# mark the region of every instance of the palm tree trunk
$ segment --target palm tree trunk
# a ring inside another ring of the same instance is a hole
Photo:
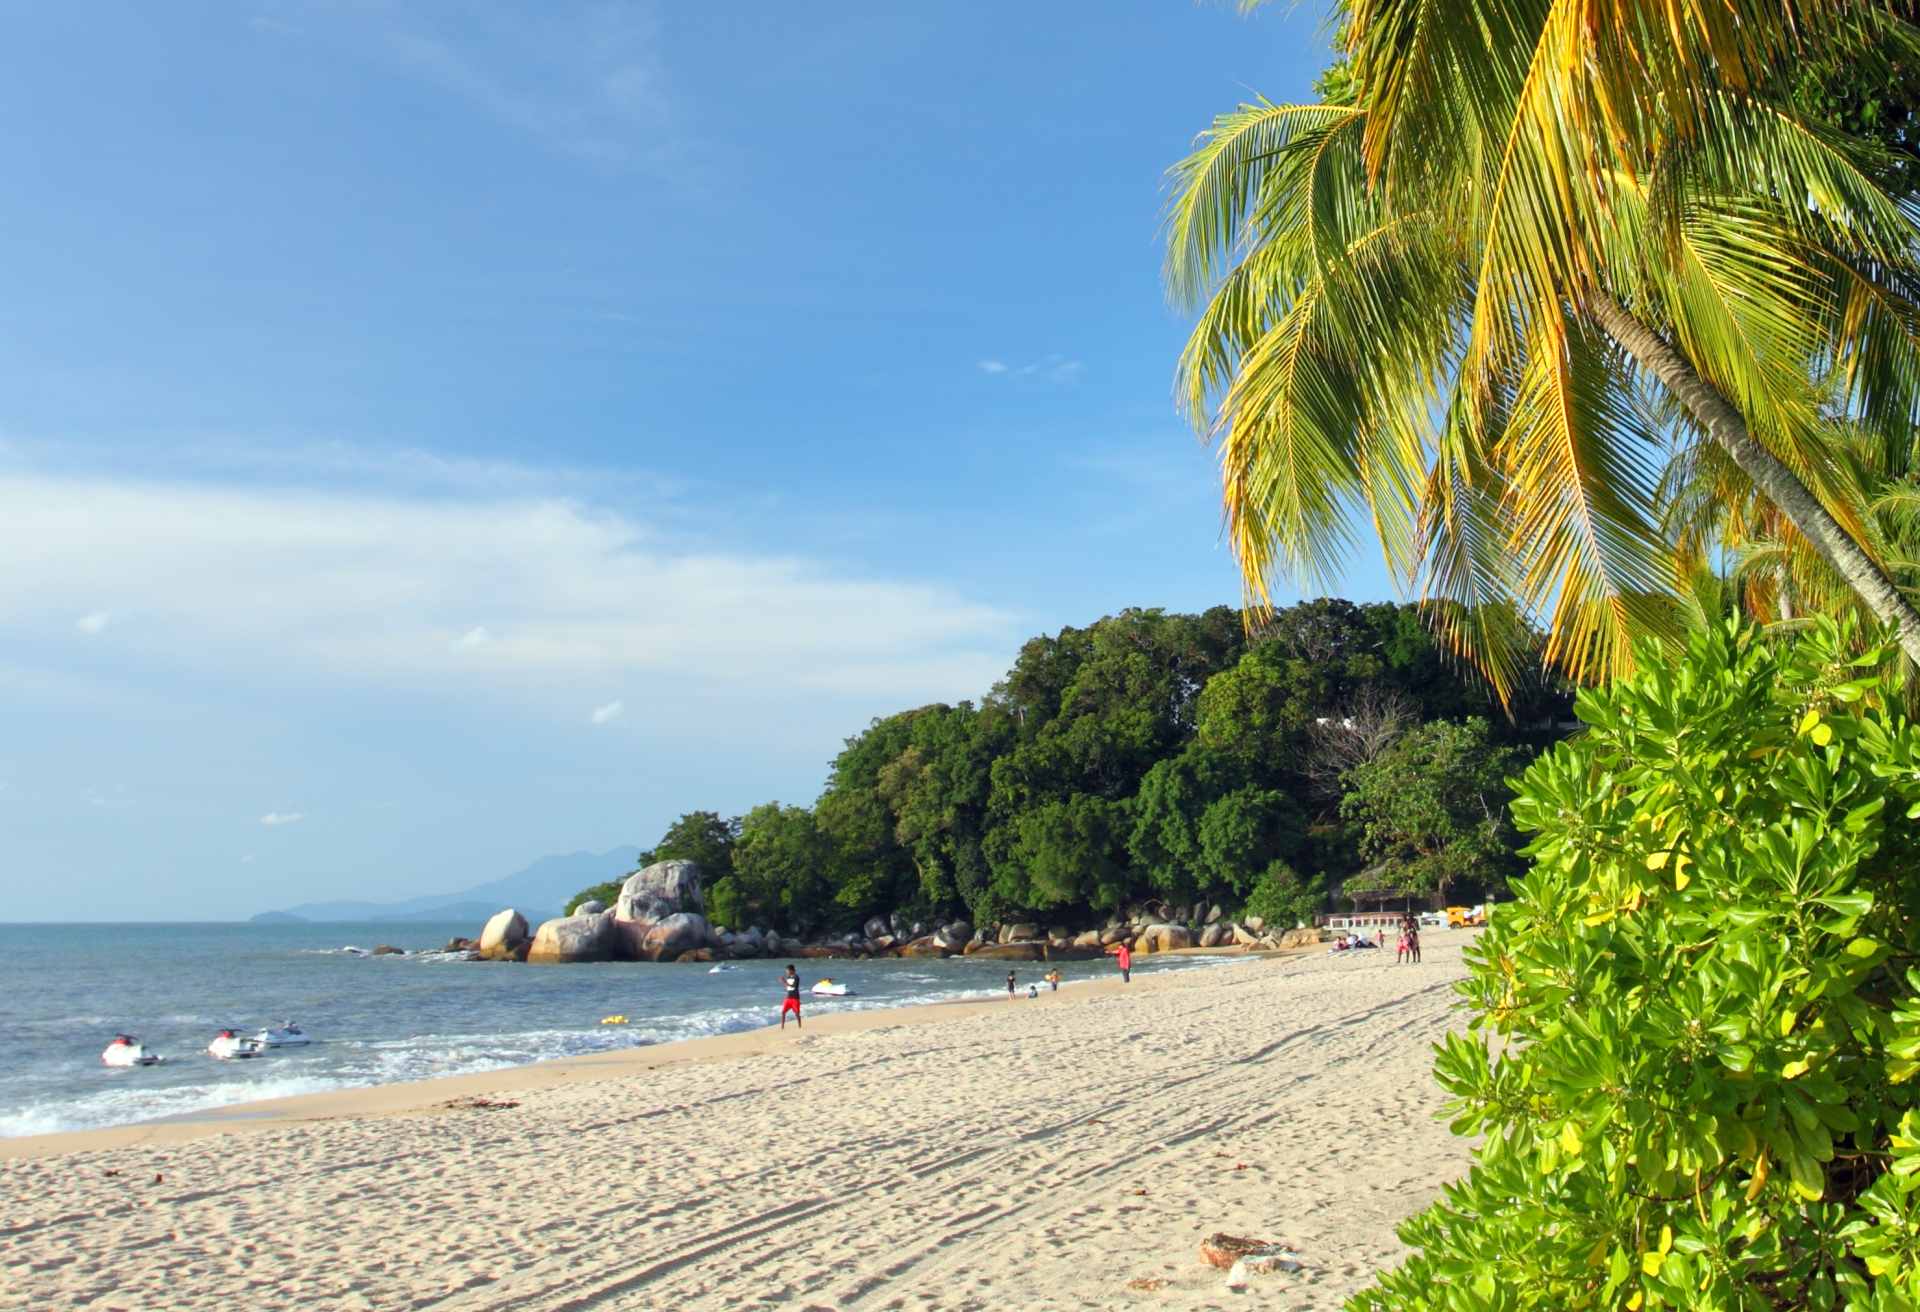
[[[1667,341],[1608,294],[1595,291],[1585,303],[1597,324],[1680,400],[1707,433],[1824,558],[1881,622],[1897,626],[1900,645],[1910,660],[1920,665],[1920,616],[1885,573],[1786,465],[1753,437],[1739,411]]]

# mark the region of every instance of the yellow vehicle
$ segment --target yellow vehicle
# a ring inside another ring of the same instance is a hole
[[[1454,906],[1446,908],[1447,921],[1449,928],[1480,927],[1487,923],[1485,905],[1477,905],[1471,908]]]

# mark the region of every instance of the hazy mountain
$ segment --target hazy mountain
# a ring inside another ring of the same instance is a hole
[[[316,922],[483,919],[508,906],[521,910],[531,920],[558,914],[572,896],[589,885],[611,879],[634,868],[639,849],[627,845],[599,853],[580,852],[543,857],[512,875],[454,892],[387,902],[344,900],[306,903],[253,916],[252,921],[266,923],[294,920]]]

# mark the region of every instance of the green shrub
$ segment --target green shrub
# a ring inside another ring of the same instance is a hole
[[[1323,899],[1323,880],[1319,877],[1304,879],[1283,861],[1276,860],[1269,865],[1256,882],[1247,900],[1243,915],[1260,917],[1271,928],[1284,929],[1312,921]]]
[[[1577,708],[1589,731],[1545,755],[1524,774],[1513,810],[1533,866],[1468,955],[1472,1032],[1441,1043],[1435,1068],[1462,1136],[1484,1136],[1469,1173],[1399,1231],[1416,1256],[1349,1304],[1350,1309],[1833,1308],[1912,1311],[1920,1302],[1920,999],[1919,733],[1905,715],[1891,647],[1860,654],[1830,622],[1778,647],[1735,625],[1697,636],[1681,659],[1644,651],[1640,673],[1607,692],[1582,694]]]

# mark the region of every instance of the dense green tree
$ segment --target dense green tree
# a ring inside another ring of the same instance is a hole
[[[1304,811],[1286,792],[1247,783],[1248,774],[1241,762],[1195,742],[1179,756],[1159,763],[1145,776],[1132,806],[1127,851],[1134,870],[1145,875],[1154,892],[1174,901],[1190,901],[1200,895],[1216,895],[1238,901],[1272,860],[1298,858],[1306,846],[1308,824]]]
[[[917,878],[912,856],[898,840],[896,818],[883,784],[883,777],[897,782],[899,757],[911,746],[912,728],[917,719],[945,708],[926,707],[875,720],[866,731],[849,740],[833,764],[826,787],[814,808],[818,825],[831,842],[831,879],[849,916],[860,914],[863,908],[903,906],[913,899]]]
[[[819,929],[840,918],[835,911],[837,895],[829,876],[833,852],[832,843],[809,809],[770,802],[753,808],[740,822],[728,897],[737,899],[736,926],[744,922],[771,922],[803,933]]]
[[[643,860],[688,857],[707,868],[710,911],[724,925],[758,923],[793,932],[849,928],[870,914],[899,911],[928,922],[961,912],[981,924],[1044,911],[1063,920],[1137,900],[1240,902],[1265,881],[1268,900],[1309,897],[1317,886],[1290,873],[1296,867],[1342,877],[1358,870],[1360,825],[1343,819],[1319,781],[1331,756],[1315,737],[1380,703],[1410,723],[1487,707],[1486,687],[1447,662],[1411,607],[1321,599],[1279,611],[1249,636],[1239,612],[1222,607],[1195,616],[1136,609],[1026,643],[1009,673],[981,703],[935,704],[876,719],[844,745],[813,808],[763,807],[735,822],[706,811],[683,815]],[[1337,774],[1375,751],[1338,758]],[[618,885],[588,892],[611,901]]]
[[[910,853],[919,881],[914,908],[932,916],[961,905],[978,919],[992,919],[993,913],[989,870],[981,845],[985,831],[993,761],[1013,743],[1016,722],[1003,706],[991,702],[980,708],[964,702],[957,706],[932,708],[911,725],[910,743],[884,774],[880,785],[895,818],[895,840]]]
[[[733,850],[740,833],[741,819],[724,818],[714,811],[690,811],[675,820],[654,847],[640,853],[639,860],[642,867],[663,861],[684,860],[699,864],[707,880],[723,878],[733,870]]]
[[[1464,722],[1432,721],[1409,731],[1376,760],[1351,771],[1341,812],[1360,825],[1362,853],[1377,864],[1372,875],[1346,882],[1345,891],[1445,897],[1456,882],[1467,880],[1483,886],[1503,882],[1517,847],[1507,813],[1512,795],[1506,778],[1523,763],[1519,752],[1494,742],[1488,721],[1476,718]]]
[[[1202,892],[1230,891],[1243,896],[1249,892],[1257,876],[1274,861],[1298,857],[1305,845],[1306,818],[1300,806],[1282,791],[1245,786],[1217,798],[1203,811],[1198,827]]]
[[[995,887],[1009,905],[1042,910],[1076,906],[1106,909],[1118,906],[1128,893],[1123,842],[1129,825],[1126,805],[1088,794],[1074,794],[1062,799],[1050,800],[1018,814],[1009,829],[1005,854],[994,870]]]
[[[1177,900],[1191,899],[1199,893],[1203,861],[1200,825],[1207,808],[1244,774],[1232,759],[1193,742],[1178,756],[1159,762],[1144,776],[1134,802],[1127,847],[1130,862],[1158,895]]]

